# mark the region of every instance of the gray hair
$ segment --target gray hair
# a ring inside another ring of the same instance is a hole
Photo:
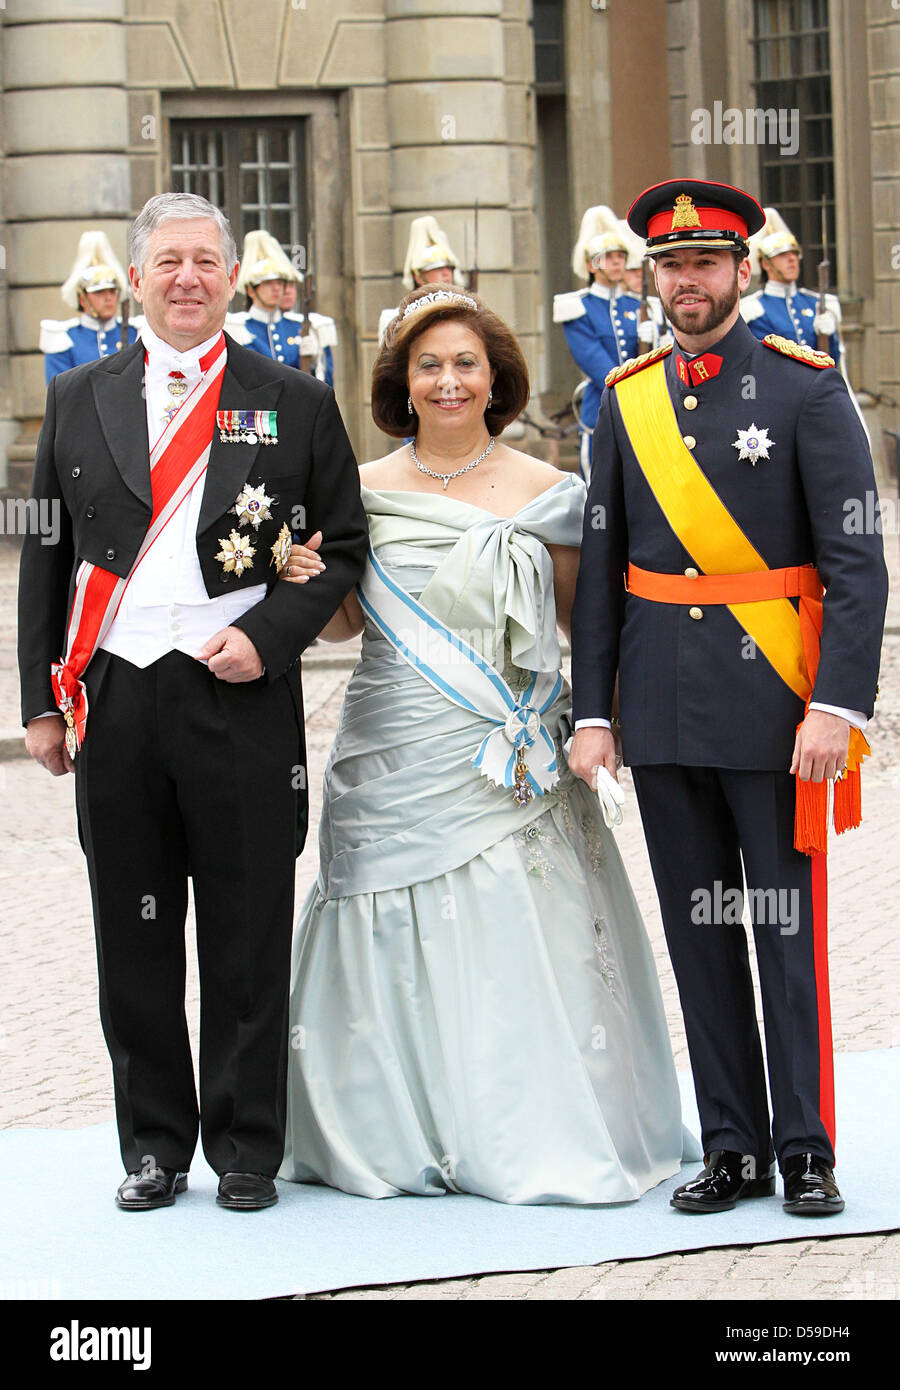
[[[150,236],[158,227],[169,221],[207,219],[214,221],[219,230],[222,251],[226,262],[227,274],[231,273],[238,259],[236,242],[229,222],[220,209],[198,194],[168,192],[151,197],[141,210],[131,228],[129,236],[129,255],[139,274],[142,274],[144,257]]]

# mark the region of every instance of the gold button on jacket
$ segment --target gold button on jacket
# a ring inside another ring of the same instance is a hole
[[[694,606],[689,609],[689,616],[693,619],[698,620],[703,617],[703,611],[701,608]]]

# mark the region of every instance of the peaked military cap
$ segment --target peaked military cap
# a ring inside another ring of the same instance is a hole
[[[668,250],[698,247],[739,247],[747,253],[749,236],[764,226],[766,218],[763,209],[753,197],[742,190],[722,183],[687,179],[674,179],[649,187],[635,200],[627,215],[627,223],[637,235],[647,239],[646,254],[652,256]]]

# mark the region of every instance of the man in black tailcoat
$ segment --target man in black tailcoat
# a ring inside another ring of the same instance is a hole
[[[235,240],[221,211],[195,195],[165,194],[149,200],[132,229],[130,279],[148,320],[143,342],[53,379],[36,457],[33,495],[61,513],[59,544],[26,536],[21,563],[19,633],[22,708],[28,751],[56,776],[74,769],[79,828],[91,882],[99,965],[101,1018],[113,1065],[117,1118],[126,1177],[115,1200],[126,1211],[170,1205],[184,1188],[199,1129],[224,1207],[250,1211],[277,1201],[273,1180],[283,1153],[289,971],[295,857],[306,830],[306,776],[299,658],[361,574],[368,539],[355,462],[332,392],[317,380],[240,347],[221,333],[237,273]],[[187,879],[193,883],[201,990],[199,1108],[184,1010]],[[326,570],[314,587],[277,583],[292,537],[321,529]]]
[[[847,768],[853,777],[874,705],[887,586],[880,534],[853,524],[876,489],[866,440],[842,378],[829,357],[779,338],[757,341],[739,315],[739,295],[750,279],[747,239],[764,221],[758,202],[737,188],[676,179],[649,189],[634,203],[627,219],[653,259],[659,295],[675,333],[675,344],[609,373],[594,437],[593,466],[572,628],[575,738],[569,763],[588,783],[600,764],[616,775],[611,721],[618,673],[623,757],[631,765],[683,1013],[701,1121],[705,1166],[698,1178],[675,1191],[673,1206],[698,1213],[728,1209],[740,1199],[774,1193],[774,1157],[783,1173],[785,1211],[826,1216],[844,1208],[834,1177],[834,1106],[825,914],[824,793],[815,852],[795,849],[795,809]],[[745,879],[750,902],[765,1019],[772,1125],[741,912]],[[850,777],[834,795],[852,802]],[[799,816],[798,844],[809,830]]]

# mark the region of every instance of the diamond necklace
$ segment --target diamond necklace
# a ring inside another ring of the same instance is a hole
[[[409,445],[412,459],[419,472],[443,481],[443,490],[446,491],[449,481],[464,474],[473,469],[485,459],[491,452],[495,443],[495,438],[491,437],[488,446],[478,457],[464,467],[454,472],[446,474],[435,472],[424,465],[418,459],[415,448],[415,442],[411,441]]]

